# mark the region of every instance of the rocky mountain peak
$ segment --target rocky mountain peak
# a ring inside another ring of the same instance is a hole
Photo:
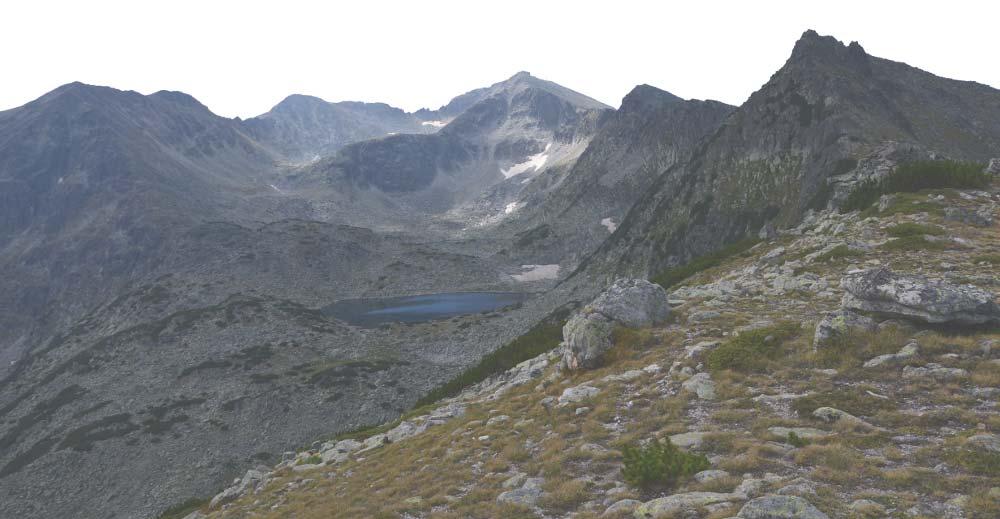
[[[806,31],[794,46],[789,62],[790,64],[819,65],[852,65],[856,67],[867,67],[869,56],[858,42],[852,41],[849,45],[845,45],[833,36],[822,36],[810,29]]]
[[[635,113],[643,111],[647,111],[656,110],[670,103],[683,102],[683,99],[668,92],[647,84],[643,84],[635,87],[624,97],[621,104],[620,111],[624,113]]]

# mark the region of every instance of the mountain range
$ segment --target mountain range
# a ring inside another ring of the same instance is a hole
[[[1000,155],[1000,91],[981,84],[944,79],[807,30],[782,68],[741,106],[682,98],[648,85],[636,86],[616,109],[524,71],[493,85],[460,95],[441,108],[410,113],[379,103],[331,102],[292,94],[265,114],[246,120],[222,118],[185,93],[163,91],[148,95],[76,83],[65,85],[19,108],[0,112],[0,476],[0,515],[15,517],[155,517],[168,506],[192,497],[210,495],[254,464],[279,461],[282,453],[327,435],[394,419],[427,393],[533,327],[555,311],[588,300],[617,276],[649,277],[748,237],[795,226],[811,211],[837,207],[847,193],[886,162],[937,157],[983,162]],[[519,292],[533,297],[505,309],[423,322],[363,326],[330,312],[332,302],[446,292]]]

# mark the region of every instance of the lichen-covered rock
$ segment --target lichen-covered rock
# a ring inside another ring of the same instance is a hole
[[[740,494],[730,493],[702,492],[692,492],[681,494],[676,494],[652,500],[637,507],[634,512],[634,516],[638,519],[648,519],[671,518],[676,517],[676,514],[718,503],[723,503],[743,500],[744,496]]]
[[[641,279],[619,279],[598,296],[593,302],[571,317],[563,329],[563,356],[562,367],[572,370],[581,369],[590,369],[598,366],[602,356],[612,345],[612,336],[615,326],[624,326],[630,328],[640,328],[652,326],[664,322],[670,314],[670,307],[666,291],[660,286]]]
[[[973,210],[960,207],[949,207],[945,209],[945,219],[982,227],[988,227],[993,225],[993,212],[991,206],[983,206],[977,210]]]
[[[898,352],[894,354],[885,354],[872,358],[864,363],[862,367],[869,368],[873,368],[885,365],[891,365],[900,363],[914,357],[919,351],[919,345],[915,342],[910,342]]]
[[[990,161],[985,171],[990,174],[996,176],[1000,176],[1000,158],[994,158],[990,160]]]
[[[497,498],[497,502],[526,506],[533,506],[543,494],[542,485],[544,481],[543,478],[529,478],[524,481],[523,485],[519,488],[501,493]]]
[[[682,383],[682,388],[688,391],[696,394],[699,399],[706,400],[714,400],[716,396],[715,393],[715,385],[708,373],[702,372],[695,375]]]
[[[797,496],[767,495],[747,502],[736,516],[741,519],[829,519],[827,515],[816,508],[805,499]]]
[[[930,363],[924,366],[906,366],[903,370],[903,379],[932,379],[938,381],[948,381],[968,377],[969,373],[965,370],[960,368],[956,368],[946,367],[936,363]]]
[[[818,350],[830,345],[838,339],[846,336],[853,331],[874,331],[877,326],[876,322],[872,319],[854,312],[845,310],[838,310],[827,314],[817,325],[815,329],[813,344],[814,348]]]
[[[603,355],[613,345],[612,338],[614,327],[614,323],[604,315],[596,312],[585,311],[573,315],[563,327],[563,367],[571,370],[582,369],[590,369],[598,366]]]
[[[875,268],[847,273],[840,285],[846,290],[842,303],[843,308],[891,317],[902,317],[930,323],[981,324],[1000,321],[1000,306],[995,302],[993,294],[985,290],[969,285],[960,286],[940,281],[932,281],[921,276],[897,274],[886,268]]]
[[[670,308],[666,291],[659,285],[640,279],[619,279],[598,296],[589,306],[592,310],[600,313],[619,324],[632,328],[639,328],[653,326],[666,320],[670,312]]]
[[[567,405],[571,403],[579,403],[595,396],[600,392],[600,389],[589,385],[585,384],[565,389],[559,398],[558,401],[560,405]]]

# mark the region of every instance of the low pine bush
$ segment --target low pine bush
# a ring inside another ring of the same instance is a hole
[[[852,191],[841,208],[842,212],[866,209],[872,205],[884,194],[900,192],[914,192],[926,189],[935,189],[956,188],[960,189],[983,188],[990,184],[991,178],[981,163],[944,160],[924,160],[900,164],[894,171],[882,179],[863,182]]]
[[[755,238],[748,238],[727,246],[717,251],[698,257],[683,265],[666,270],[655,276],[650,280],[654,283],[658,284],[664,288],[668,288],[681,282],[695,274],[704,270],[720,265],[726,260],[736,255],[743,253],[761,241]]]
[[[800,333],[801,325],[795,322],[787,321],[770,326],[747,331],[741,333],[726,343],[709,353],[707,363],[710,370],[715,371],[730,369],[738,371],[756,371],[761,369],[768,360],[774,358],[780,353],[782,344]]]
[[[628,445],[623,448],[623,465],[622,472],[626,483],[635,487],[646,489],[659,488],[669,489],[674,487],[683,480],[697,473],[710,468],[710,463],[705,455],[688,453],[681,450],[670,442],[669,438],[664,441],[654,440],[644,446]]]

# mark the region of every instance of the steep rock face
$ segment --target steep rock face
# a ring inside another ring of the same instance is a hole
[[[529,185],[521,203],[525,208],[503,228],[521,233],[544,227],[547,231],[542,239],[516,242],[510,253],[535,262],[569,261],[575,264],[597,247],[622,221],[629,209],[646,191],[661,171],[688,159],[698,143],[717,129],[734,107],[713,101],[684,100],[665,91],[641,84],[626,96],[618,110],[604,118],[599,130],[577,162],[555,181],[542,183],[540,178]]]
[[[611,272],[649,275],[754,233],[770,221],[779,226],[795,223],[807,209],[824,207],[829,196],[827,178],[848,172],[874,148],[887,141],[906,141],[952,158],[985,161],[1000,152],[1000,92],[980,84],[944,79],[903,64],[868,55],[856,42],[848,46],[808,30],[797,43],[787,63],[707,140],[687,163],[666,169],[651,187],[648,194],[633,207],[615,235],[604,244],[584,270],[592,273]]]

